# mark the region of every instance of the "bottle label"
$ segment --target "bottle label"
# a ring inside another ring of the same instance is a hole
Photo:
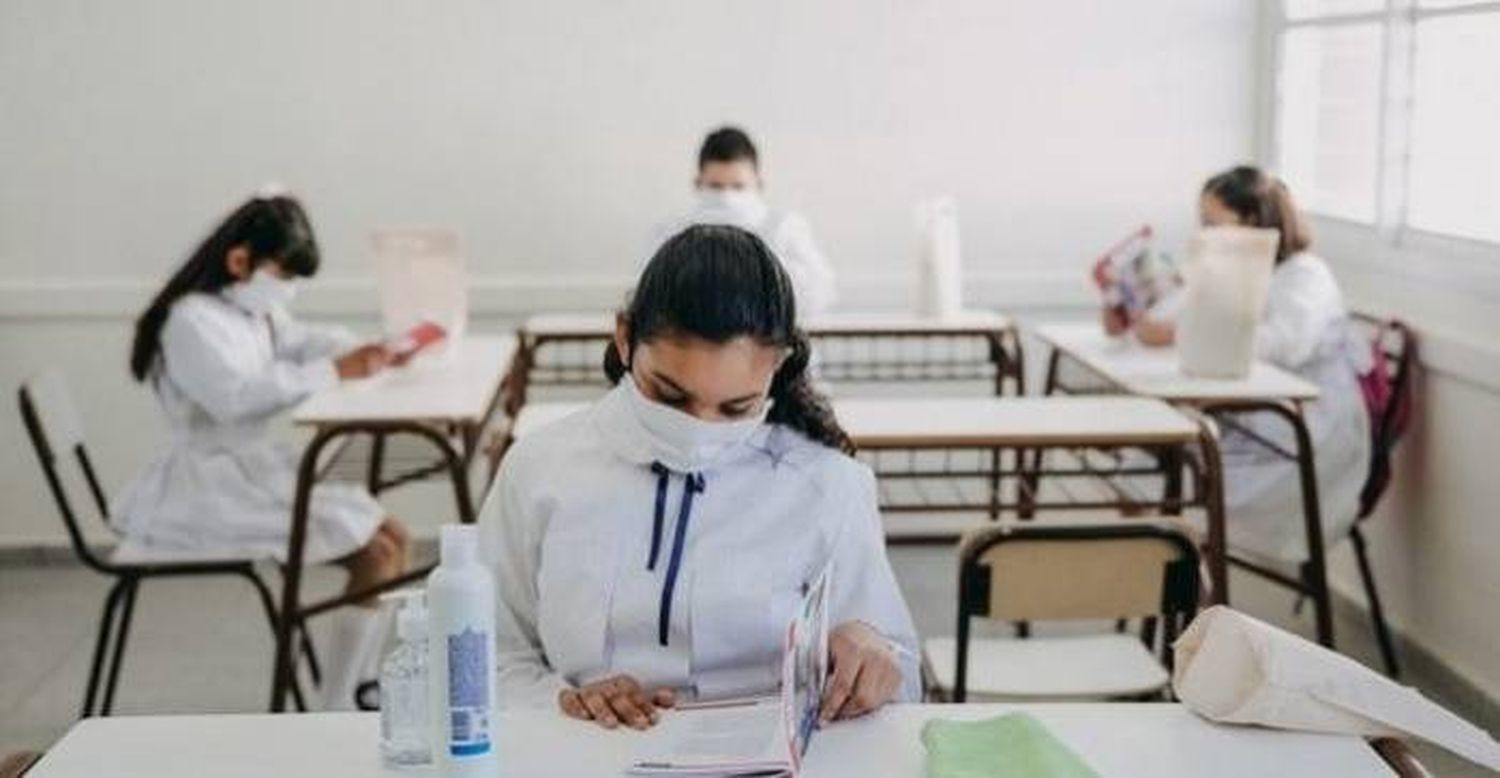
[[[488,672],[490,661],[490,641],[487,633],[464,628],[462,632],[448,636],[449,751],[452,756],[467,757],[484,755],[490,753],[490,691],[488,681]]]

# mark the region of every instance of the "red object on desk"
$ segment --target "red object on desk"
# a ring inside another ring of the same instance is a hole
[[[402,336],[390,342],[389,347],[394,357],[403,361],[408,359],[427,347],[445,338],[446,330],[441,326],[428,320],[415,326]]]

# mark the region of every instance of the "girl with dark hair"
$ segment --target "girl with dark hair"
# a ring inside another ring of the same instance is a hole
[[[584,411],[523,437],[506,455],[480,519],[483,552],[498,580],[501,700],[556,707],[577,718],[644,729],[678,699],[710,700],[772,692],[778,686],[781,643],[804,587],[830,562],[830,681],[820,709],[824,720],[862,715],[895,698],[915,700],[919,691],[915,630],[886,558],[872,472],[847,454],[849,440],[806,376],[808,347],[796,324],[794,294],[787,274],[763,242],[748,231],[726,226],[693,226],[667,241],[648,264],[619,322],[604,367],[615,389]]]
[[[1238,166],[1209,178],[1200,192],[1200,217],[1204,226],[1241,225],[1279,230],[1278,251],[1256,337],[1256,356],[1318,384],[1320,397],[1304,409],[1313,444],[1325,538],[1343,537],[1357,515],[1358,497],[1369,463],[1369,420],[1357,377],[1370,367],[1369,348],[1353,336],[1343,296],[1327,262],[1309,251],[1311,242],[1307,226],[1283,181],[1254,167]],[[1231,544],[1265,558],[1301,564],[1307,557],[1301,505],[1300,478],[1294,464],[1266,455],[1264,447],[1232,429],[1225,431],[1226,493]],[[1149,346],[1169,346],[1175,341],[1177,306],[1169,299],[1134,328],[1137,338]],[[1256,436],[1279,443],[1285,449],[1295,449],[1290,429],[1281,420],[1249,415],[1240,422]]]
[[[349,332],[310,326],[292,319],[286,308],[296,292],[295,279],[316,274],[320,254],[307,216],[295,198],[270,194],[249,200],[229,214],[164,286],[138,320],[129,363],[133,376],[153,389],[171,433],[169,447],[124,489],[110,512],[127,545],[145,554],[179,552],[285,559],[298,462],[296,452],[271,439],[269,420],[321,388],[378,371],[390,360],[381,345],[357,346]],[[309,514],[307,560],[332,561],[349,569],[348,591],[355,591],[395,577],[405,568],[408,534],[362,487],[327,483],[314,488]],[[381,634],[378,612],[370,602],[341,611],[334,627],[322,687],[325,708],[352,709],[357,681],[371,677]]]

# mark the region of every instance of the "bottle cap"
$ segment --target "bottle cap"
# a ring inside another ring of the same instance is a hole
[[[471,525],[445,525],[440,528],[440,546],[441,564],[446,567],[465,567],[477,561],[478,529]]]
[[[398,639],[403,641],[418,637],[425,638],[427,627],[427,614],[425,604],[425,591],[415,588],[410,588],[385,593],[379,596],[382,601],[390,600],[399,602],[396,618],[396,632]]]

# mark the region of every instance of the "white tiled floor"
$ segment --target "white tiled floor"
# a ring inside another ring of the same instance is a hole
[[[268,699],[271,638],[251,588],[240,580],[153,581],[142,589],[116,704],[117,713],[264,711]],[[77,716],[107,580],[79,566],[0,566],[0,755],[18,749],[43,749],[63,734]],[[922,634],[952,634],[954,615],[955,575],[951,549],[930,546],[894,548],[890,555]],[[1236,606],[1308,635],[1311,630],[1311,615],[1291,616],[1291,596],[1245,576],[1236,576],[1233,586]],[[1360,623],[1338,623],[1340,646],[1366,664],[1376,660],[1373,642]],[[1486,775],[1484,771],[1434,749],[1420,748],[1423,760],[1437,775]],[[310,583],[325,590],[338,586],[340,573],[319,570]],[[1423,687],[1422,677],[1408,680]]]

